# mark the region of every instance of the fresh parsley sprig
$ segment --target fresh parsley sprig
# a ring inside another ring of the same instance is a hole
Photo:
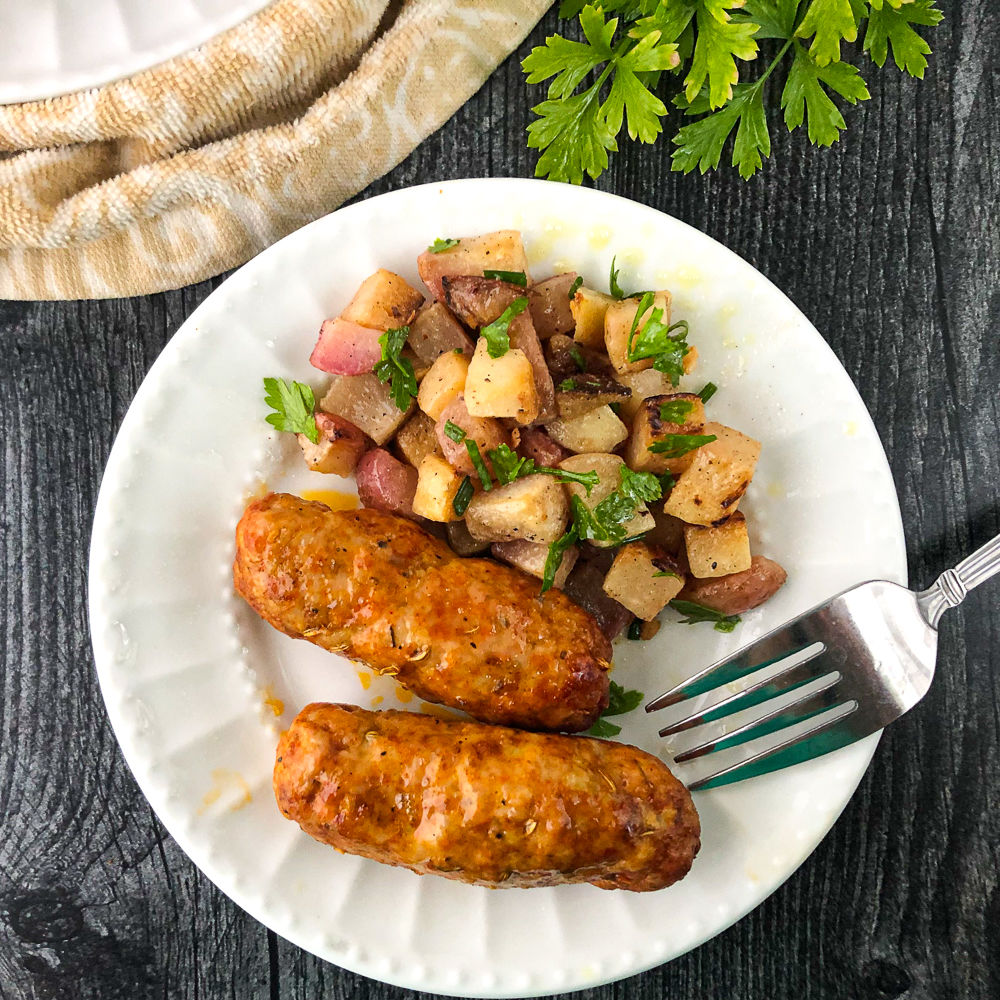
[[[669,601],[669,606],[685,616],[682,620],[681,624],[695,624],[705,622],[713,622],[715,630],[730,634],[741,621],[740,615],[727,615],[694,602],[677,599]]]
[[[388,330],[378,338],[382,349],[382,359],[374,366],[374,373],[381,382],[390,382],[390,390],[394,403],[400,411],[406,410],[418,393],[418,385],[412,363],[407,359],[400,356],[409,334],[409,327],[405,326]]]
[[[655,302],[654,292],[647,291],[642,295],[630,328],[628,339],[627,360],[633,362],[653,358],[653,367],[669,377],[673,385],[677,384],[684,373],[684,361],[689,349],[687,341],[689,330],[687,321],[682,320],[670,325],[663,322],[664,310],[660,307],[651,308]],[[650,315],[640,329],[639,320],[648,310]]]
[[[509,328],[514,318],[524,312],[528,307],[529,301],[526,296],[521,296],[513,301],[496,320],[481,328],[481,336],[486,340],[488,352],[491,358],[497,359],[503,356],[510,349]]]
[[[446,238],[438,238],[427,248],[430,253],[438,254],[452,249],[460,243],[460,239]]]
[[[545,466],[537,466],[533,459],[519,456],[507,444],[502,443],[498,447],[487,452],[495,475],[502,484],[508,484],[519,478],[534,474],[542,474],[551,476],[564,483],[577,483],[584,486],[588,497],[593,487],[600,481],[596,471],[578,472]]]
[[[596,0],[589,5],[579,0],[564,0],[559,9],[562,18],[579,18],[575,39],[552,34],[521,63],[530,85],[549,81],[547,99],[532,109],[538,117],[528,125],[528,146],[541,151],[535,174],[580,184],[585,173],[595,179],[606,169],[624,125],[631,139],[653,144],[662,132],[668,92],[664,73],[681,80],[672,102],[694,120],[680,128],[673,138],[672,168],[681,171],[716,169],[733,132],[731,162],[745,179],[759,170],[771,147],[765,100],[773,93],[767,82],[775,75],[781,87],[778,102],[789,132],[805,125],[811,144],[829,147],[846,127],[841,108],[870,98],[859,69],[844,60],[844,45],[861,41],[861,50],[877,67],[884,67],[890,53],[897,67],[915,78],[923,78],[930,48],[917,29],[935,26],[944,17],[935,0]],[[761,73],[749,79],[764,40],[776,40],[777,52]]]
[[[585,735],[601,738],[608,738],[618,735],[621,731],[621,727],[606,721],[607,717],[626,714],[636,709],[641,703],[644,697],[642,692],[635,690],[626,690],[620,685],[611,680],[609,688],[609,704],[595,724],[587,730]]]
[[[312,388],[305,384],[293,380],[290,385],[284,379],[264,377],[263,382],[265,393],[265,402],[274,411],[266,416],[265,420],[279,431],[304,434],[314,445],[319,442],[319,433],[314,416],[315,410],[315,397]]]

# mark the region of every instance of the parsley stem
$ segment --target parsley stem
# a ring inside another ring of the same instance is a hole
[[[755,81],[751,86],[755,88],[760,89],[768,78],[772,73],[794,42],[794,38],[789,38],[782,47],[759,80]]]

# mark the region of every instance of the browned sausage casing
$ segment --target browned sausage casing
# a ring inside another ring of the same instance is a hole
[[[591,726],[608,703],[610,646],[591,617],[557,589],[540,596],[538,580],[491,561],[457,557],[447,545],[404,518],[369,509],[335,512],[322,504],[283,494],[272,494],[249,505],[236,528],[235,588],[266,621],[285,633],[361,661],[380,673],[391,674],[421,698],[463,709],[478,719],[533,729],[579,731]]]
[[[367,711],[353,706],[316,703],[304,708],[278,743],[273,787],[281,812],[314,838],[349,853],[411,870],[489,886],[534,887],[586,881],[603,888],[651,891],[670,885],[687,874],[699,847],[700,822],[689,793],[659,759],[631,746],[589,738],[526,732],[471,722],[447,721],[416,713]]]

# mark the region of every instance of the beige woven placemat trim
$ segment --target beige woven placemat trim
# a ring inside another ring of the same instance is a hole
[[[40,102],[0,107],[0,297],[23,299],[88,298],[145,294],[196,282],[242,263],[289,232],[330,211],[396,165],[476,91],[499,62],[522,41],[551,0],[371,0],[277,0],[270,7],[197,50],[134,77],[91,91]]]

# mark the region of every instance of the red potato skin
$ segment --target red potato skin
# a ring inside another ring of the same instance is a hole
[[[520,442],[517,449],[520,455],[534,460],[537,466],[555,467],[572,453],[555,442],[543,431],[537,428],[526,428],[520,431]]]
[[[416,489],[418,476],[416,469],[400,461],[383,448],[375,448],[366,452],[358,463],[356,474],[359,499],[364,507],[401,515],[418,521],[423,520],[413,513],[413,501]]]
[[[766,602],[780,589],[787,579],[787,573],[777,562],[759,555],[753,555],[749,570],[714,578],[699,579],[689,576],[677,598],[697,603],[726,615],[740,615]]]
[[[278,744],[273,780],[279,810],[314,838],[339,850],[417,872],[484,886],[522,888],[588,882],[605,889],[655,891],[674,883],[688,873],[700,845],[700,822],[690,795],[661,760],[632,746],[588,738],[534,733],[397,711],[371,712],[350,705],[310,704],[303,709]]]
[[[569,291],[577,277],[576,272],[566,272],[537,283],[529,290],[529,306],[534,327],[540,339],[545,340],[556,334],[568,334],[575,330],[575,322],[570,306]]]
[[[436,434],[444,456],[453,468],[468,475],[475,475],[476,471],[464,441],[456,442],[446,434],[445,427],[450,421],[467,433],[468,439],[476,442],[488,471],[493,474],[492,465],[487,453],[503,443],[510,445],[511,441],[510,433],[494,418],[473,417],[469,414],[463,396],[459,396],[443,410],[436,426]]]
[[[617,637],[631,622],[634,616],[631,612],[604,592],[603,585],[606,570],[602,570],[600,562],[581,558],[576,564],[563,585],[564,593],[593,617],[604,636],[610,641]]]
[[[381,357],[381,347],[379,339],[383,331],[368,328],[353,322],[339,318],[325,321],[321,326],[319,336],[310,358],[310,363],[319,370],[332,374],[343,375],[357,375],[370,372]]]
[[[556,589],[540,595],[538,580],[488,559],[460,558],[444,543],[404,518],[374,510],[332,511],[324,505],[284,494],[273,494],[249,504],[237,527],[234,582],[236,590],[264,620],[291,637],[303,639],[392,676],[424,700],[456,707],[483,721],[531,729],[581,731],[592,725],[608,702],[611,647],[592,618]]]

